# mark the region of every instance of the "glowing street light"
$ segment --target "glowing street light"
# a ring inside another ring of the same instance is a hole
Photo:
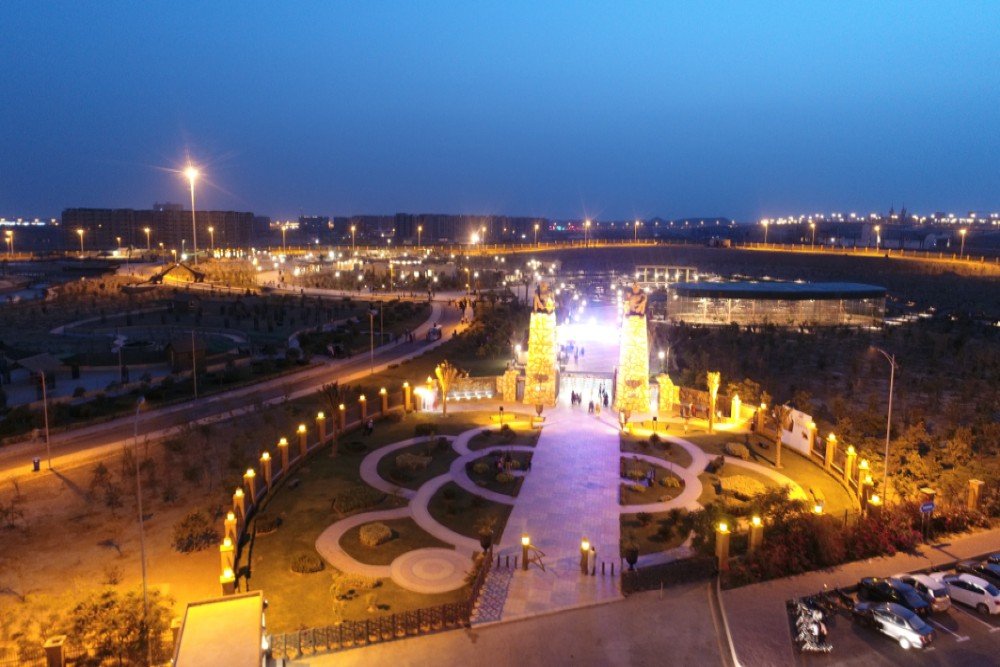
[[[210,235],[210,248],[212,253],[214,253],[214,226],[210,226],[207,228]]]
[[[535,223],[534,226],[534,243],[536,247],[538,244],[538,234],[540,226],[539,223]]]
[[[82,257],[84,250],[84,238],[85,230],[82,228],[78,228],[76,231],[79,237],[80,243],[80,253]]]
[[[150,227],[144,227],[144,232],[146,236],[147,242],[147,251],[151,251],[151,246],[150,235],[151,231]]]
[[[8,246],[8,254],[13,258],[13,230],[5,230],[5,239]]]
[[[660,362],[661,372],[665,372],[665,360],[666,356],[665,351],[661,350],[658,353],[658,358]]]
[[[880,234],[881,225],[876,225],[874,226],[874,230],[876,233],[876,251],[880,250],[879,249],[881,239]]]
[[[423,227],[422,225],[418,225],[417,229],[418,235],[418,248],[422,247],[422,233]]]
[[[962,258],[964,255],[964,247],[967,231],[968,230],[964,228],[959,230],[959,232],[961,239],[961,247],[959,255],[959,258]]]
[[[766,218],[765,220],[763,220],[761,224],[763,225],[764,229],[764,243],[766,246],[767,242],[767,238],[768,232],[769,222]]]
[[[591,225],[591,221],[588,219],[584,221],[585,239],[585,246],[589,246],[589,229]]]
[[[195,181],[200,175],[198,169],[190,165],[185,170],[185,175],[188,179],[190,187],[191,201],[192,223],[193,251],[195,264],[198,264],[197,242],[196,229],[195,196]]]
[[[350,229],[352,237],[352,254],[354,254],[355,250],[355,241],[356,227],[355,225],[351,225]]]
[[[637,242],[637,235],[638,229],[641,223],[639,220],[635,220],[633,225],[634,229],[634,242]]]
[[[285,253],[286,251],[286,239],[287,223],[282,223],[281,227],[282,239],[282,252]]]
[[[813,247],[815,246],[816,230],[816,223],[811,221],[809,223],[812,233],[812,241],[811,246]]]

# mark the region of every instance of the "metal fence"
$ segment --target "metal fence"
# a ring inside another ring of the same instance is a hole
[[[492,548],[484,555],[466,600],[357,621],[344,621],[337,624],[311,628],[289,633],[279,633],[270,636],[270,655],[276,659],[297,659],[304,656],[326,653],[470,626],[472,613],[492,564]]]

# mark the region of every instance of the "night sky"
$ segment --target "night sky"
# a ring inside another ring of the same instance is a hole
[[[612,218],[726,215],[744,219],[813,211],[882,211],[905,204],[910,210],[960,212],[1000,208],[1000,50],[1000,3],[944,2],[643,3],[531,2],[58,2],[2,0],[0,12],[0,216],[56,216],[65,206],[149,207],[155,201],[187,202],[185,181],[174,172],[190,156],[207,174],[198,191],[199,208],[232,208],[272,215],[433,212]]]

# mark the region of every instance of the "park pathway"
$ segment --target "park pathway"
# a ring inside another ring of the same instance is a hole
[[[529,534],[532,544],[544,552],[545,572],[533,564],[527,574],[519,571],[510,579],[502,614],[503,621],[620,599],[617,577],[601,576],[599,564],[596,577],[584,577],[580,572],[580,538],[587,537],[596,549],[598,562],[618,563],[620,529],[617,491],[619,480],[619,435],[616,428],[578,409],[560,407],[548,413],[532,462],[531,469],[517,497],[500,543],[500,554],[520,555],[521,534]]]

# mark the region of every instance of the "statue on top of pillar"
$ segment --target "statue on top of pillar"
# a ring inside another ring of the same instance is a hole
[[[626,317],[645,317],[645,313],[647,302],[647,296],[644,291],[640,288],[638,282],[633,282],[631,291],[627,296],[626,309],[625,313]]]
[[[539,285],[535,292],[534,301],[533,312],[538,313],[547,313],[552,314],[555,310],[555,299],[551,292],[547,283],[543,281]]]

